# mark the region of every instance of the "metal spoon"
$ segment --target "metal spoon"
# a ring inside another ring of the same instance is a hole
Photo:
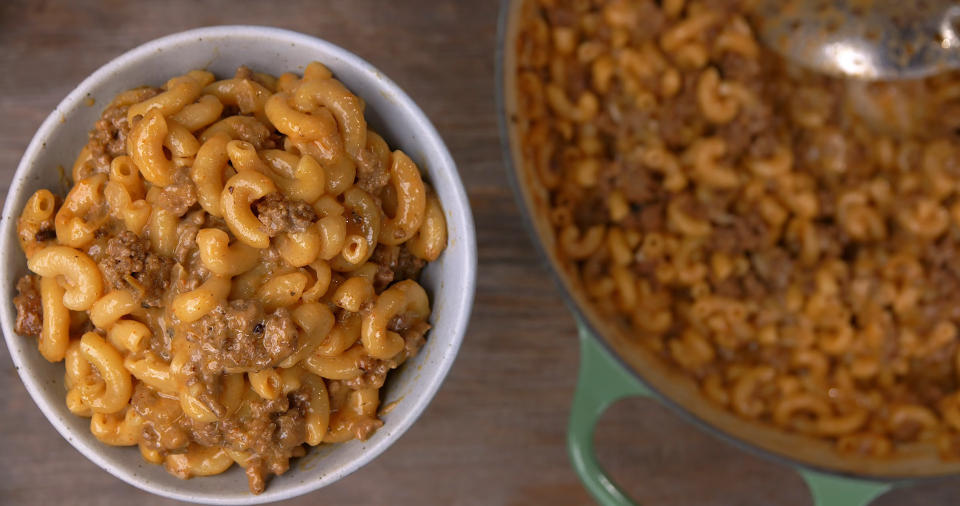
[[[756,0],[760,36],[769,46],[790,60],[814,70],[841,77],[869,80],[897,80],[921,78],[960,67],[960,0]]]

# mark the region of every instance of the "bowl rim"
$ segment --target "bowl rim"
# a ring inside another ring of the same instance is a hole
[[[448,221],[456,221],[465,234],[457,240],[463,241],[465,272],[459,273],[466,287],[454,300],[442,306],[456,309],[453,335],[442,360],[428,367],[434,370],[434,378],[424,383],[404,417],[392,421],[388,436],[364,447],[355,459],[318,479],[305,481],[281,488],[275,483],[260,494],[224,498],[213,495],[165,488],[148,479],[133,468],[115,465],[101,455],[102,443],[87,444],[61,419],[52,403],[45,400],[40,377],[30,373],[19,352],[10,311],[0,311],[0,320],[6,345],[21,381],[32,399],[57,432],[85,457],[110,474],[139,489],[160,496],[184,501],[214,504],[257,504],[293,498],[332,484],[362,467],[383,453],[413,425],[436,395],[456,359],[470,321],[475,297],[477,264],[476,229],[469,201],[455,162],[444,140],[425,113],[404,90],[385,74],[361,57],[324,39],[288,29],[255,25],[218,25],[191,29],[162,36],[128,50],[104,64],[84,79],[51,111],[34,134],[19,162],[10,184],[3,207],[0,229],[0,252],[20,252],[14,233],[9,233],[19,215],[14,196],[22,181],[30,175],[30,167],[45,146],[46,140],[60,125],[64,117],[85,100],[88,90],[115,73],[137,64],[143,58],[172,46],[210,38],[248,40],[252,38],[277,39],[289,44],[315,48],[355,69],[376,85],[381,93],[387,92],[422,137],[437,149],[432,166],[449,168],[432,174],[434,179],[442,177],[453,195],[447,211]],[[12,307],[12,284],[0,296],[0,301]]]

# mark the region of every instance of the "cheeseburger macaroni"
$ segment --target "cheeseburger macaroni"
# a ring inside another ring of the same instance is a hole
[[[733,0],[525,0],[516,45],[518,122],[525,170],[546,202],[541,210],[555,233],[556,254],[575,285],[585,292],[599,313],[618,322],[641,345],[690,376],[706,398],[743,418],[832,441],[841,453],[883,457],[916,442],[938,449],[943,458],[960,458],[960,79],[956,72],[913,83],[846,83],[791,67],[758,43],[746,3]]]
[[[419,351],[429,327],[430,300],[416,280],[425,263],[438,259],[446,244],[446,223],[438,197],[422,179],[415,162],[366,127],[363,100],[349,92],[321,63],[310,63],[301,77],[288,72],[276,78],[241,67],[233,77],[218,81],[209,71],[195,70],[173,78],[160,88],[140,87],[119,94],[102,114],[72,169],[72,188],[62,197],[42,188],[29,198],[18,221],[19,238],[30,272],[18,281],[16,332],[38,338],[39,352],[50,362],[65,362],[66,406],[76,415],[90,418],[90,432],[107,445],[138,446],[144,458],[183,479],[221,473],[236,463],[245,468],[251,493],[262,493],[271,474],[283,474],[307,446],[367,438],[384,423],[378,418],[380,391],[389,372]]]

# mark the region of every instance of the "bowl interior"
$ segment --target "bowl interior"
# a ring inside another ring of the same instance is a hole
[[[595,337],[607,346],[627,368],[659,395],[661,401],[676,409],[679,413],[712,433],[750,450],[759,450],[762,455],[791,463],[842,474],[849,474],[877,478],[910,478],[960,473],[960,462],[948,462],[940,460],[932,444],[917,444],[907,447],[896,457],[881,459],[842,455],[836,452],[833,445],[820,439],[789,432],[764,424],[744,420],[706,399],[695,382],[634,341],[629,330],[600,314],[587,297],[577,275],[557,256],[554,231],[547,218],[548,193],[527,165],[520,142],[523,129],[523,118],[518,108],[515,85],[516,73],[515,55],[519,13],[524,0],[514,0],[505,3],[501,14],[498,92],[502,108],[500,112],[508,167],[516,195],[524,211],[528,227],[560,284],[569,306]]]
[[[30,145],[18,169],[5,203],[0,241],[6,264],[0,276],[7,289],[3,292],[0,315],[6,340],[16,367],[32,397],[61,434],[88,458],[127,482],[155,493],[184,500],[226,504],[265,502],[294,496],[328,485],[368,462],[395,441],[413,422],[430,401],[453,362],[464,333],[473,300],[476,263],[475,233],[469,205],[455,166],[441,138],[419,108],[393,82],[363,60],[331,44],[306,35],[271,28],[236,26],[199,29],[173,35],[142,45],[101,68],[69,95],[45,121]],[[222,475],[182,481],[143,461],[136,447],[120,448],[103,445],[90,434],[88,419],[74,416],[66,408],[63,363],[49,364],[38,354],[35,341],[13,334],[15,281],[28,271],[16,237],[16,219],[27,198],[38,188],[62,189],[58,166],[68,169],[87,140],[87,133],[104,108],[118,92],[140,85],[162,85],[169,77],[202,67],[222,78],[232,76],[239,64],[276,75],[288,71],[299,72],[314,59],[325,64],[346,87],[366,101],[366,115],[370,128],[381,134],[392,147],[405,151],[419,166],[440,197],[447,220],[449,240],[444,254],[425,269],[421,282],[432,298],[433,310],[426,344],[420,353],[391,374],[382,394],[382,406],[393,405],[382,417],[385,423],[369,440],[314,447],[306,457],[292,460],[290,472],[271,481],[263,495],[250,496],[243,471],[236,466]]]

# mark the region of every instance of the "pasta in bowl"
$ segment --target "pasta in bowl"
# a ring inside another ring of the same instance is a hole
[[[249,503],[290,497],[328,484],[377,456],[410,425],[432,396],[456,355],[472,302],[475,256],[471,217],[451,160],[433,127],[397,87],[356,57],[321,41],[290,32],[252,27],[225,27],[184,32],[140,47],[102,68],[70,95],[39,131],[20,166],[5,211],[8,283],[18,289],[2,316],[6,338],[26,386],[59,431],[92,460],[134,485],[178,499],[225,503]],[[69,151],[80,152],[64,185],[53,168],[66,163]],[[251,494],[243,492],[234,464],[244,469]],[[107,106],[102,111],[79,103],[86,95]],[[137,456],[164,467],[137,466]],[[292,468],[292,479],[268,480]],[[296,467],[308,448],[313,448],[305,466]],[[38,357],[64,366],[40,365]]]

